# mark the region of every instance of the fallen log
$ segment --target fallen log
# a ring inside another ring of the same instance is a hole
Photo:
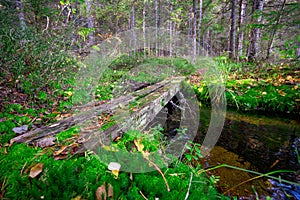
[[[180,91],[181,84],[185,77],[172,77],[155,84],[134,92],[128,95],[117,98],[107,102],[103,101],[93,102],[79,108],[79,110],[72,116],[49,125],[38,128],[18,136],[10,140],[10,144],[15,142],[22,143],[37,144],[38,141],[46,137],[54,136],[62,131],[69,129],[69,128],[78,124],[82,124],[102,114],[107,113],[115,115],[125,113],[129,113],[125,120],[121,117],[118,124],[111,127],[107,130],[101,133],[105,142],[109,141],[121,135],[124,131],[128,130],[129,125],[134,126],[139,129],[145,128],[154,118],[163,107],[168,102]],[[91,129],[87,131],[83,130],[85,139],[91,133],[96,131]],[[136,101],[140,102],[137,107],[130,108],[130,105]]]

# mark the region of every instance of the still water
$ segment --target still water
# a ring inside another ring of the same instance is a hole
[[[300,153],[300,120],[288,119],[258,115],[243,114],[227,110],[226,119],[221,136],[217,144],[207,157],[194,164],[196,165],[200,163],[204,168],[208,168],[223,164],[227,164],[239,168],[264,173],[273,172],[277,170],[290,170],[295,171],[290,173],[275,173],[271,175],[277,177],[293,182],[298,183],[298,186],[293,184],[285,184],[284,182],[276,181],[266,178],[259,178],[255,174],[231,168],[225,167],[210,171],[207,173],[219,179],[217,185],[219,192],[223,193],[231,197],[236,196],[240,199],[265,199],[267,195],[275,199],[300,199],[300,158],[298,153]],[[194,141],[201,144],[208,127],[210,118],[210,110],[202,107],[200,115],[200,125],[198,134]]]

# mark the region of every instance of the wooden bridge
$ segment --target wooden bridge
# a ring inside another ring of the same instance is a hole
[[[116,98],[109,101],[100,101],[91,103],[77,108],[77,112],[70,117],[61,120],[47,126],[37,128],[14,138],[9,143],[19,142],[18,143],[24,142],[33,145],[42,147],[54,145],[55,135],[76,125],[80,125],[80,136],[77,141],[84,144],[86,142],[90,139],[92,135],[96,133],[101,136],[101,143],[104,144],[108,143],[118,137],[122,136],[122,134],[132,128],[140,130],[143,130],[150,127],[154,119],[163,108],[176,96],[180,102],[180,106],[187,104],[183,91],[185,77],[171,77],[155,84],[146,86],[127,95]],[[99,123],[99,117],[108,115],[111,116],[115,116],[116,123],[105,130],[101,129],[103,123]],[[188,116],[193,119],[193,113],[194,108],[190,108]]]

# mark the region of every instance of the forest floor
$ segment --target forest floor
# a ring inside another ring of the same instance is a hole
[[[43,148],[29,146],[25,144],[9,144],[10,140],[17,135],[23,133],[32,128],[36,128],[56,121],[69,116],[73,95],[72,84],[58,87],[54,90],[36,91],[28,93],[28,88],[18,82],[13,84],[5,84],[1,81],[0,94],[1,109],[0,118],[0,199],[22,199],[26,198],[41,199],[107,199],[102,196],[116,199],[149,199],[157,197],[161,199],[184,199],[187,194],[192,199],[227,199],[222,195],[218,194],[214,186],[217,180],[213,177],[208,178],[204,173],[198,174],[199,169],[192,167],[190,163],[197,158],[199,149],[197,145],[191,142],[186,158],[166,169],[157,169],[152,172],[144,174],[134,174],[123,172],[115,173],[107,169],[107,166],[100,162],[96,154],[88,153],[81,155],[71,154],[77,146],[73,139],[78,137],[79,131],[76,127],[63,132],[55,136],[55,140],[51,146]],[[300,71],[299,67],[286,64],[253,66],[248,63],[234,63],[220,60],[219,65],[224,76],[226,91],[227,105],[235,109],[248,112],[266,112],[294,118],[300,114],[300,95],[299,91],[300,77]],[[179,69],[179,74],[188,76],[192,87],[203,104],[209,104],[208,83],[203,77],[203,69],[194,68],[183,60],[179,60],[174,68]],[[114,68],[108,70],[96,91],[96,97],[100,100],[107,100],[113,98],[113,92],[119,79],[125,75],[133,79],[132,74],[128,74],[128,68],[124,68],[117,63]],[[162,142],[158,140],[152,140],[142,135],[142,133],[137,133],[134,137],[124,136],[116,145],[120,148],[128,149],[128,145],[139,150],[139,142],[141,139],[146,147],[155,150],[159,149]],[[159,68],[170,65],[169,60],[157,59],[137,63],[145,68],[160,64]],[[135,81],[153,81],[153,77],[147,80],[147,71],[139,77],[135,77]],[[162,80],[170,75],[170,71],[162,74],[155,81]],[[158,139],[162,133],[158,130],[153,130]],[[144,149],[136,153],[145,154]],[[106,118],[106,122],[111,122]]]

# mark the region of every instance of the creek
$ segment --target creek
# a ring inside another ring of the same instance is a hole
[[[275,199],[300,199],[300,126],[299,119],[287,119],[275,117],[268,117],[260,115],[243,114],[232,111],[227,111],[225,123],[220,137],[216,145],[207,157],[195,162],[195,165],[199,164],[206,169],[222,164],[226,164],[232,166],[261,173],[266,173],[278,170],[291,170],[294,172],[286,173],[276,173],[271,175],[299,184],[286,184],[277,180],[273,180],[266,178],[257,178],[258,175],[244,171],[226,167],[222,167],[215,170],[208,170],[208,175],[212,175],[218,179],[217,186],[219,192],[229,196],[236,196],[240,199],[266,199],[267,195]],[[210,110],[206,108],[201,108],[200,115],[200,124],[198,133],[194,141],[201,144],[207,131],[210,119]]]

